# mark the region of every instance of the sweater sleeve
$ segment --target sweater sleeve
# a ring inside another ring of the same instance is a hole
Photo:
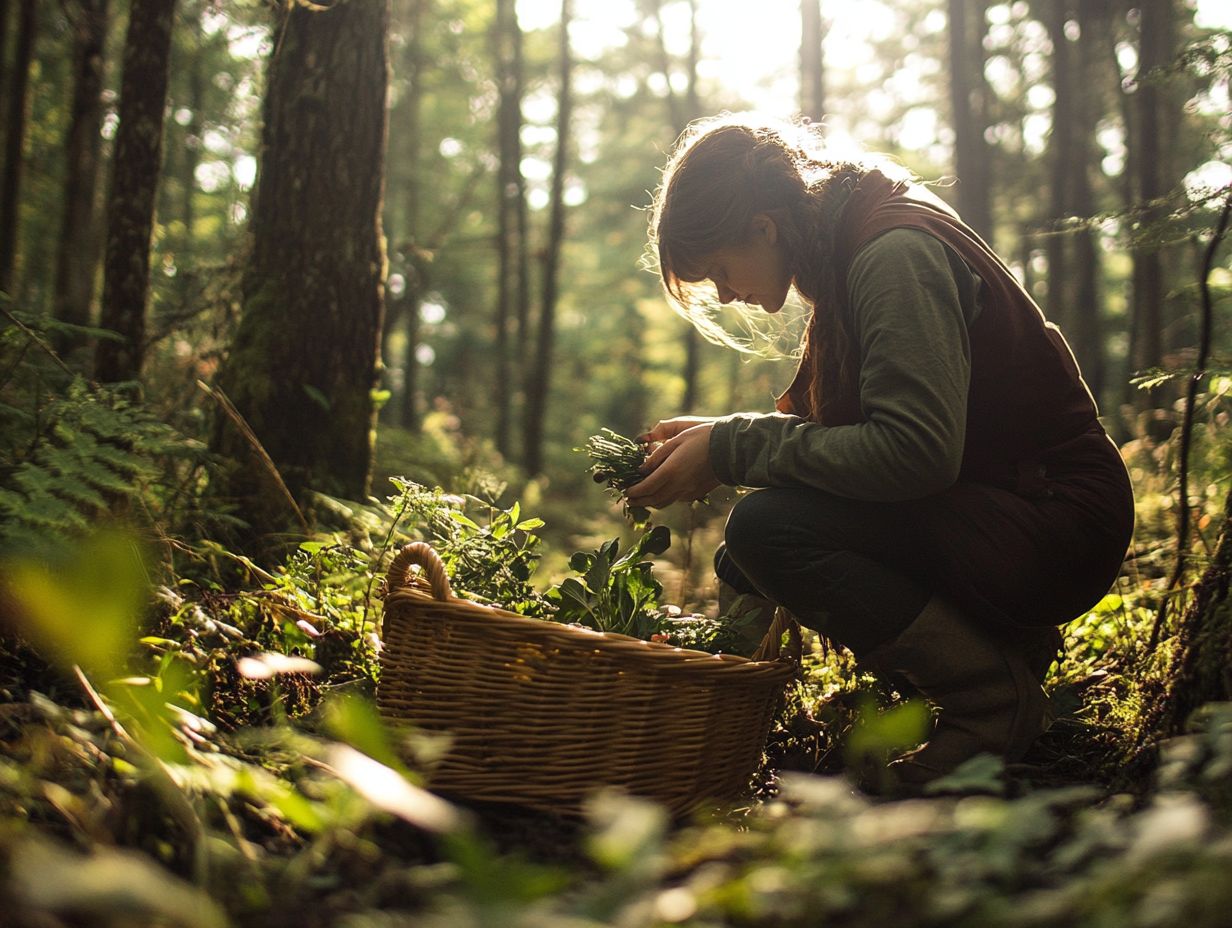
[[[856,499],[890,501],[917,498],[937,493],[957,481],[963,454],[970,361],[967,326],[975,315],[974,298],[962,299],[960,284],[973,293],[972,281],[960,281],[945,246],[926,232],[901,228],[884,233],[860,249],[849,268],[848,284],[855,339],[860,353],[859,397],[865,422],[830,428],[799,417],[781,414],[738,413],[717,420],[710,437],[710,460],[717,477],[726,484],[751,487],[805,486]]]

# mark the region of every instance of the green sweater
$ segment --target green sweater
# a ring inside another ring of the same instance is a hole
[[[861,247],[852,261],[847,278],[854,334],[859,350],[859,391],[864,423],[829,427],[796,416],[777,413],[738,413],[717,419],[710,437],[710,462],[718,479],[725,484],[749,487],[812,487],[840,496],[866,500],[892,501],[919,498],[939,492],[956,482],[963,456],[970,363],[968,329],[978,315],[979,279],[951,249],[925,231],[894,228]]]

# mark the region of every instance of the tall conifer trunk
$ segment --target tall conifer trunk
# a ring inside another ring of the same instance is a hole
[[[21,181],[24,165],[24,151],[28,102],[29,76],[33,55],[36,32],[36,0],[20,0],[11,84],[5,110],[6,125],[4,169],[0,181],[0,290],[13,293],[19,219],[19,205]]]
[[[117,333],[119,340],[100,339],[95,355],[95,378],[105,382],[134,380],[139,377],[143,362],[151,237],[162,158],[163,131],[175,0],[132,0],[125,44],[119,116],[107,213],[107,235],[100,325]]]
[[[521,142],[523,77],[522,72],[522,38],[514,0],[497,0],[493,30],[498,80],[498,228],[497,233],[498,287],[495,326],[496,375],[493,392],[496,415],[496,446],[505,457],[512,453],[513,395],[516,391],[516,377],[513,371],[511,354],[524,344],[529,300],[527,225],[525,209],[525,186],[521,168],[522,151]],[[511,328],[516,340],[514,348],[510,344]]]
[[[8,99],[6,92],[8,84],[7,42],[10,14],[12,4],[11,0],[0,0],[0,101]],[[3,128],[0,128],[0,140],[4,136]],[[4,164],[0,160],[0,167]]]
[[[572,0],[562,0],[561,9],[559,48],[560,63],[556,135],[557,139],[550,196],[549,236],[544,252],[542,297],[532,374],[527,389],[524,436],[525,443],[524,464],[528,473],[537,474],[543,470],[544,437],[546,429],[548,397],[550,388],[560,257],[564,236],[565,214],[564,194],[572,127],[572,61],[568,31],[572,16]]]
[[[1131,313],[1131,370],[1143,370],[1160,364],[1163,359],[1163,307],[1165,291],[1165,272],[1160,247],[1154,240],[1156,233],[1149,227],[1167,213],[1160,201],[1168,188],[1164,180],[1164,141],[1161,137],[1162,126],[1160,117],[1164,96],[1158,84],[1159,76],[1155,71],[1172,61],[1172,0],[1155,0],[1140,5],[1137,80],[1132,105],[1137,132],[1129,142],[1135,149],[1135,204],[1143,210],[1144,234],[1133,250]],[[1137,391],[1139,404],[1149,403],[1149,398],[1143,391]]]
[[[1098,83],[1099,43],[1109,27],[1105,0],[1078,0],[1078,18],[1080,33],[1077,49],[1078,74],[1075,83],[1074,115],[1075,119],[1073,178],[1071,210],[1073,214],[1089,222],[1097,212],[1092,177],[1098,166],[1098,155],[1093,148],[1100,116],[1096,93]],[[1086,381],[1096,398],[1101,396],[1105,383],[1105,358],[1102,295],[1100,290],[1101,260],[1097,230],[1088,224],[1074,234],[1074,259],[1070,340]]]
[[[992,151],[984,137],[988,116],[988,89],[984,75],[982,36],[986,33],[984,0],[949,0],[948,6],[950,59],[950,95],[955,144],[955,170],[958,177],[957,190],[958,210],[967,224],[989,243],[993,243],[993,225],[991,199]]]
[[[814,122],[819,122],[825,117],[825,76],[823,43],[826,32],[821,6],[821,0],[801,0],[800,100],[800,113]]]
[[[672,85],[673,64],[667,45],[662,10],[663,0],[654,0],[653,11],[656,29],[658,64],[666,85],[666,100],[669,122],[674,133],[680,134],[691,121],[701,115],[697,68],[700,52],[700,37],[697,19],[697,0],[689,0],[690,28],[690,42],[686,65],[686,82],[684,100],[675,92]],[[697,404],[701,363],[701,337],[694,326],[687,325],[684,332],[684,363],[682,372],[684,387],[680,407],[682,412],[692,412]]]
[[[108,12],[108,0],[78,0],[69,9],[73,40],[73,94],[66,143],[66,162],[61,233],[57,250],[54,295],[54,315],[62,321],[83,326],[89,323],[97,263],[96,205],[101,145],[103,61]],[[59,347],[63,352],[80,341],[75,339],[60,339]]]
[[[427,257],[421,203],[423,186],[422,171],[422,124],[424,57],[422,34],[425,10],[429,0],[410,0],[407,15],[408,38],[405,53],[405,61],[408,72],[408,87],[405,108],[403,153],[406,160],[405,230],[404,237],[410,250],[406,288],[403,297],[402,313],[405,321],[404,377],[399,420],[402,427],[417,432],[420,424],[417,403],[419,380],[417,348],[420,336],[420,312],[427,281]]]
[[[1046,23],[1052,47],[1051,61],[1054,98],[1051,116],[1052,123],[1048,151],[1050,165],[1048,234],[1045,242],[1048,298],[1046,304],[1048,318],[1068,329],[1067,270],[1068,237],[1055,227],[1070,211],[1072,199],[1071,188],[1075,168],[1073,52],[1065,33],[1069,0],[1049,0]]]
[[[375,415],[373,399],[383,311],[385,259],[381,222],[386,134],[388,0],[339,0],[321,11],[295,4],[281,12],[276,49],[269,68],[259,175],[251,212],[252,252],[243,279],[243,315],[219,382],[251,427],[294,495],[303,499],[308,489],[363,500],[369,488]],[[248,443],[224,421],[215,435],[215,448],[245,463],[229,480],[229,494],[245,502],[244,513],[256,531],[268,531],[286,522],[286,508],[271,491],[268,476],[249,457]]]

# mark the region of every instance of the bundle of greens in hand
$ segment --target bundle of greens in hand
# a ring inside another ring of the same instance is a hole
[[[608,488],[623,500],[625,514],[636,524],[641,525],[649,520],[649,511],[642,507],[629,506],[624,494],[628,488],[640,482],[645,476],[640,470],[648,454],[647,446],[604,427],[598,435],[591,436],[581,450],[585,451],[591,459],[589,470],[596,483],[607,483]]]

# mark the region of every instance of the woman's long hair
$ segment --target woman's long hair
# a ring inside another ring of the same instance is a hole
[[[696,284],[704,279],[707,262],[716,251],[748,241],[753,215],[765,212],[775,220],[796,289],[813,309],[801,346],[804,360],[811,368],[808,417],[817,419],[821,409],[823,370],[841,376],[849,361],[849,331],[844,318],[845,296],[837,291],[833,259],[839,214],[854,183],[871,169],[865,163],[828,157],[816,127],[800,124],[756,122],[740,117],[722,116],[693,123],[678,140],[655,195],[650,225],[650,241],[664,287],[672,306],[711,340],[732,344],[716,332],[713,300],[700,298]]]

